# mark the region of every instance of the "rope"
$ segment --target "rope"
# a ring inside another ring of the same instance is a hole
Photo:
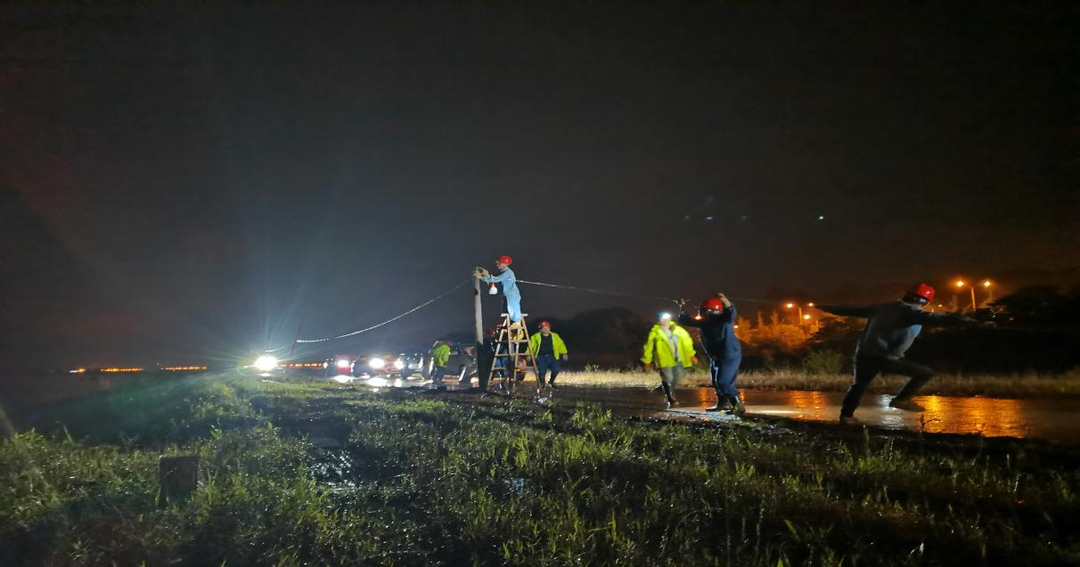
[[[523,280],[518,279],[517,282],[527,284],[555,288],[572,290],[617,296],[634,298],[664,301],[679,304],[680,300],[665,297],[642,295],[580,287],[576,286],[553,284],[548,283]],[[730,299],[747,302],[770,303],[776,303],[776,301],[754,299],[737,297],[731,297]]]
[[[394,322],[402,318],[428,306],[472,281],[472,277],[450,288],[431,299],[409,310],[387,320],[368,327],[335,336],[311,339],[297,339],[293,342],[277,348],[265,350],[266,354],[278,352],[296,344],[310,344],[327,342],[354,336],[371,331]],[[574,286],[524,280],[517,280],[518,283],[553,288],[623,297],[653,300],[669,302],[678,305],[681,300],[665,297],[644,295]],[[730,299],[741,301],[764,303],[775,303],[775,301],[735,297]]]
[[[354,336],[371,331],[396,321],[421,309],[426,307],[439,300],[467,284],[473,280],[470,278],[450,288],[431,299],[387,320],[371,326],[339,335],[330,337],[311,339],[297,339],[292,343],[273,349],[264,351],[267,353],[277,352],[295,344],[306,344],[319,343],[346,338]]]

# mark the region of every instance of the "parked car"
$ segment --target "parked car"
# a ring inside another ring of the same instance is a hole
[[[353,376],[360,377],[388,377],[399,373],[404,364],[399,357],[391,354],[383,353],[372,355],[359,357],[353,365]]]
[[[425,378],[429,376],[428,371],[429,356],[427,352],[419,351],[413,351],[411,352],[401,353],[398,358],[400,362],[400,374],[403,379],[412,377],[419,374]]]
[[[338,354],[326,359],[323,365],[326,377],[331,377],[341,375],[350,375],[354,376],[354,366],[359,357],[354,354]]]
[[[450,356],[447,363],[447,369],[446,376],[456,376],[458,380],[475,377],[477,373],[475,345],[464,345],[455,343],[450,345]],[[429,355],[425,367],[427,370],[427,376],[430,376],[432,362]]]

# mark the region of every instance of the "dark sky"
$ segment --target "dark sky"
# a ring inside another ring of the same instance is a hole
[[[338,333],[386,319],[466,279],[472,266],[509,252],[520,278],[654,295],[696,297],[715,289],[755,299],[799,290],[823,296],[845,289],[885,289],[919,280],[1066,273],[1080,265],[1080,10],[1075,3],[937,3],[667,2],[663,7],[590,2],[568,3],[159,3],[9,2],[0,7],[0,247],[5,362],[60,365],[228,360],[290,340],[302,320],[308,336]],[[449,330],[468,330],[471,298],[464,290],[411,317],[330,351],[412,344]],[[525,287],[525,311],[566,316],[583,308],[624,305],[649,313],[663,304]]]

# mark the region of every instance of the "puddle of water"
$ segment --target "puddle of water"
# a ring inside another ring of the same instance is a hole
[[[1073,419],[1080,411],[1080,399],[1037,399],[1029,400],[932,396],[918,396],[914,400],[926,408],[923,413],[909,412],[888,407],[891,396],[867,394],[855,416],[865,424],[876,427],[922,431],[929,433],[978,434],[988,437],[1032,438],[1067,443],[1080,443],[1080,420]],[[837,421],[844,393],[839,392],[744,390],[742,394],[749,414],[833,423]],[[621,415],[654,415],[666,409],[661,392],[642,388],[613,388],[569,387],[557,390],[554,399],[560,402],[575,401],[595,402]],[[726,414],[705,412],[704,408],[715,404],[715,396],[709,388],[687,388],[676,390],[677,406],[668,412],[711,420],[733,419]]]

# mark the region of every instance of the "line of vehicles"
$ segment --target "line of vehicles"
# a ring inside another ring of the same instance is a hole
[[[431,374],[432,362],[430,354],[425,351],[410,351],[395,355],[388,353],[378,353],[369,355],[347,354],[337,354],[325,360],[322,364],[322,371],[326,377],[347,376],[358,378],[397,378],[406,379],[416,377],[428,378]],[[452,344],[450,348],[450,355],[447,365],[446,377],[456,376],[460,379],[476,376],[475,346]]]

